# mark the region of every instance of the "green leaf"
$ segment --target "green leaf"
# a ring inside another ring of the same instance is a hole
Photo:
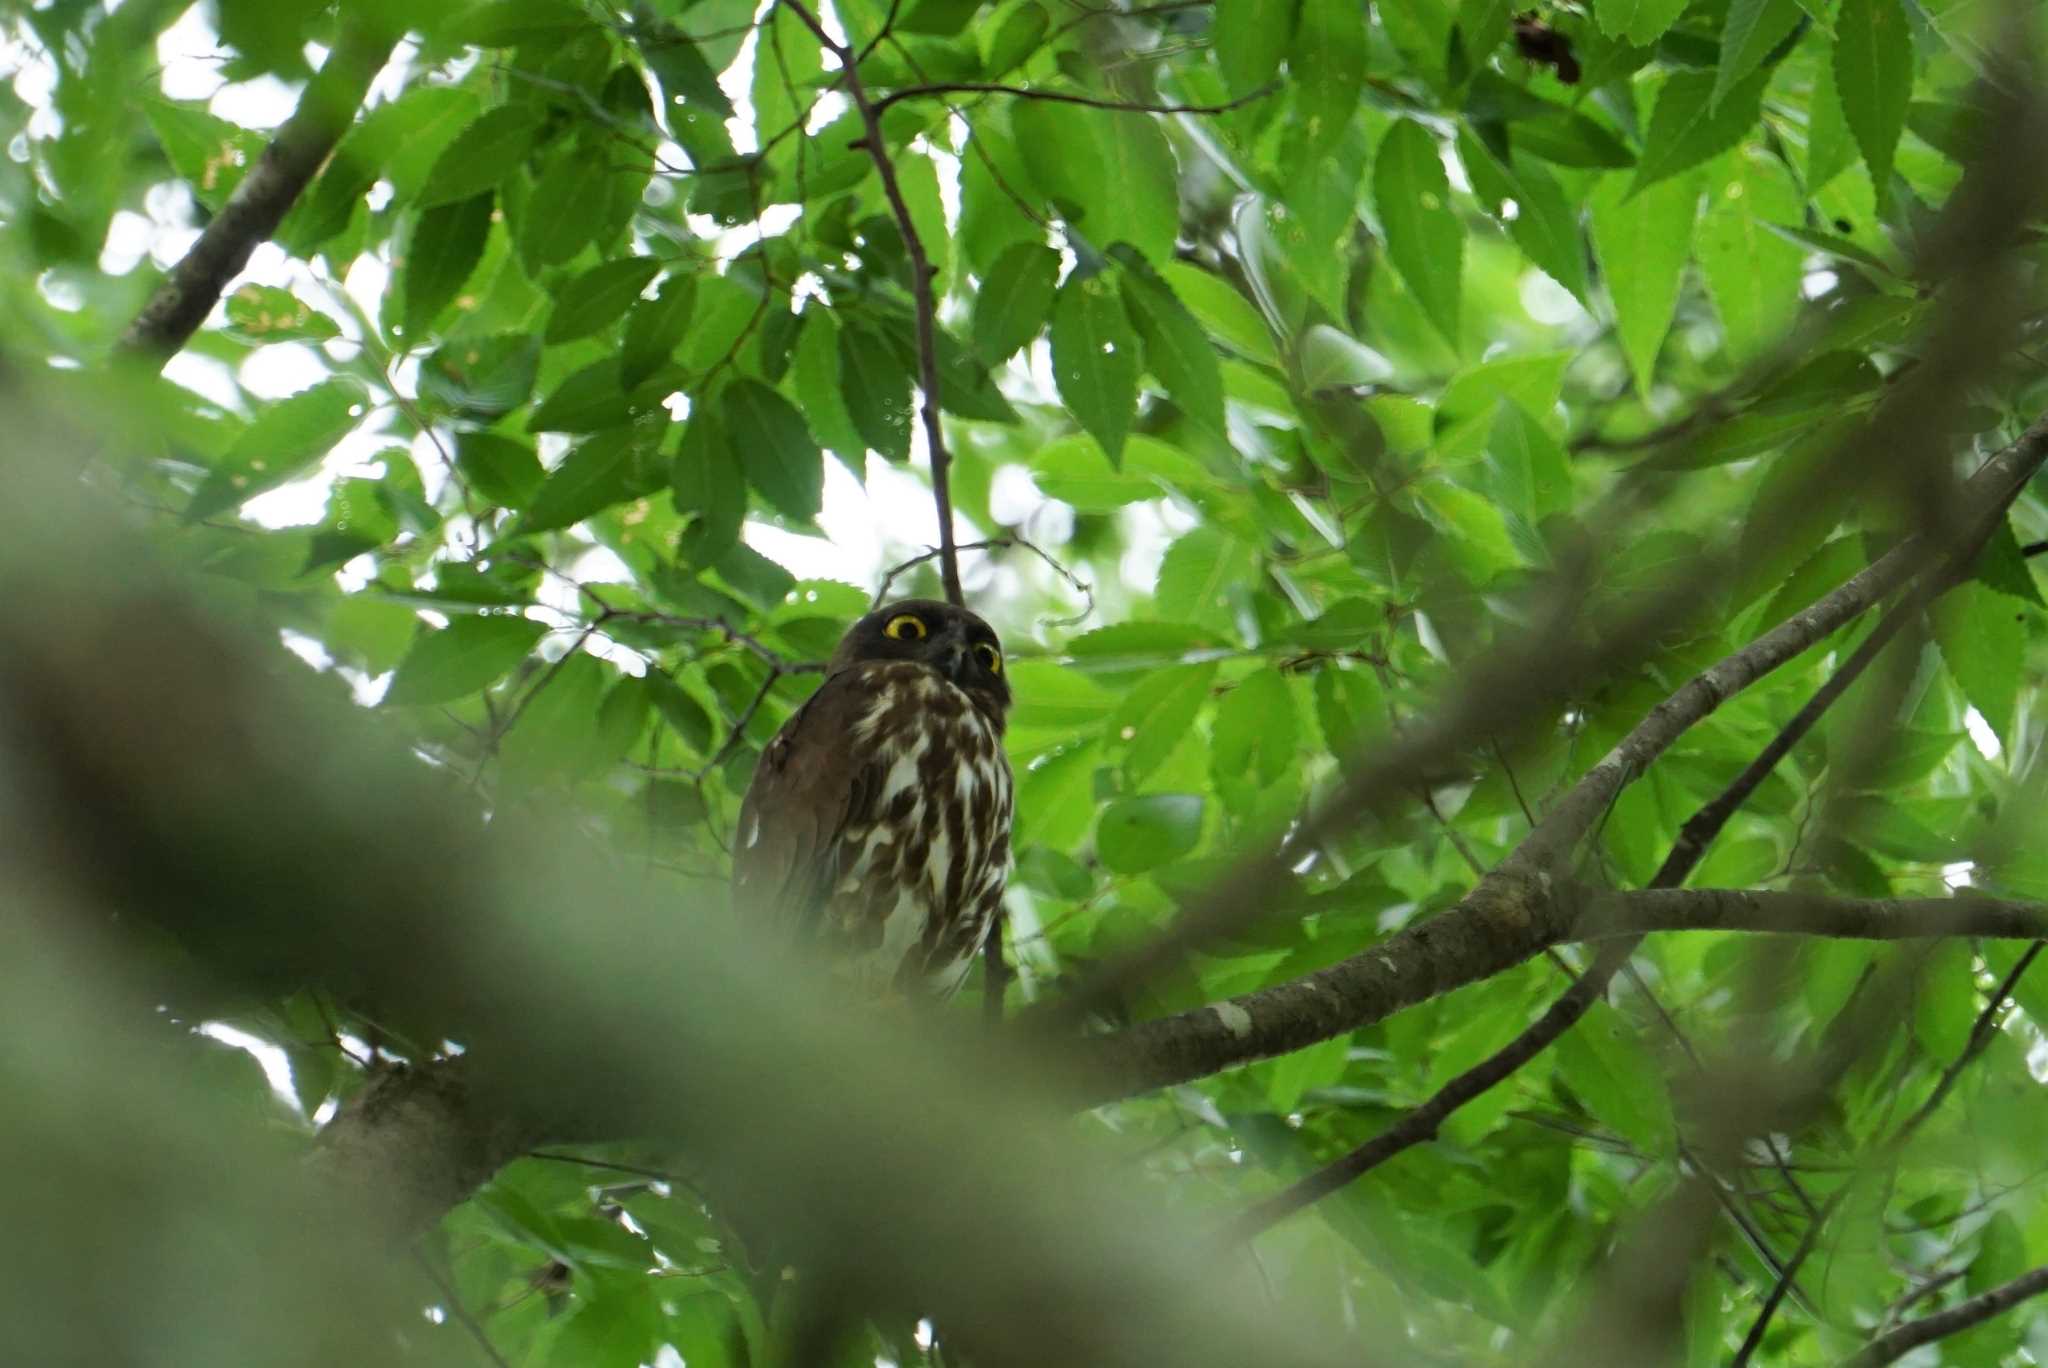
[[[1059,210],[1099,251],[1118,241],[1129,242],[1155,263],[1170,259],[1179,224],[1178,174],[1172,151],[1157,123],[1148,116],[1045,101],[1024,101],[1010,110],[1021,154],[1035,181],[1053,198]]]
[[[2029,567],[2030,563],[2019,544],[2009,518],[2002,521],[1989,538],[1971,568],[1976,579],[1988,587],[2023,601],[2047,608]]]
[[[583,337],[607,327],[637,302],[642,292],[663,267],[657,258],[631,256],[601,264],[570,279],[555,290],[555,307],[549,319],[544,339],[549,346]],[[684,322],[694,293],[684,293]],[[679,340],[683,325],[674,325],[675,340]],[[660,363],[659,359],[642,374],[650,374]]]
[[[1500,502],[1530,523],[1571,510],[1573,487],[1570,463],[1563,445],[1515,402],[1499,403],[1487,451],[1497,475],[1496,492]]]
[[[1782,162],[1765,153],[1745,147],[1709,176],[1705,211],[1698,228],[1696,254],[1720,317],[1729,356],[1740,365],[1765,354],[1794,322],[1802,302],[1803,254],[1766,225],[1798,216],[1800,196]]]
[[[1256,574],[1257,558],[1252,548],[1214,526],[1201,526],[1180,537],[1169,548],[1161,563],[1155,599],[1160,614],[1167,619],[1194,622],[1227,630],[1234,626],[1235,608],[1231,590],[1243,588]]]
[[[1512,127],[1515,149],[1561,166],[1583,169],[1627,169],[1635,164],[1635,156],[1623,142],[1610,131],[1586,116],[1568,110],[1547,117],[1518,120]]]
[[[610,168],[607,150],[566,144],[551,158],[535,186],[518,224],[518,248],[529,273],[568,261],[590,243],[598,221],[593,207],[603,199]]]
[[[362,387],[354,380],[336,379],[319,383],[264,408],[233,443],[187,504],[186,515],[195,521],[234,508],[258,494],[294,479],[322,458],[359,420],[366,400]]]
[[[1244,96],[1273,80],[1289,47],[1294,27],[1296,5],[1290,0],[1216,0],[1211,33],[1211,48],[1227,89],[1234,98]]]
[[[721,418],[736,451],[743,453],[748,481],[779,513],[804,523],[820,512],[822,496],[822,455],[800,413],[780,393],[754,380],[741,379],[728,386],[721,397]]]
[[[840,390],[854,425],[865,444],[898,464],[908,459],[912,418],[911,377],[892,347],[868,328],[847,324],[839,329]]]
[[[533,432],[556,431],[576,433],[592,432],[626,425],[638,414],[649,411],[652,404],[626,391],[621,382],[620,363],[616,357],[604,357],[569,374],[537,405],[527,419],[526,429]]]
[[[1191,852],[1199,842],[1205,801],[1197,794],[1171,793],[1117,799],[1102,810],[1096,829],[1096,851],[1106,867],[1118,873],[1137,874],[1165,865]]]
[[[1302,0],[1289,60],[1295,108],[1295,127],[1304,142],[1300,156],[1315,158],[1341,141],[1359,105],[1367,68],[1367,44],[1364,7],[1349,0]],[[1273,5],[1267,4],[1267,22],[1276,26]]]
[[[433,163],[418,197],[419,208],[426,209],[467,201],[494,190],[512,170],[522,165],[534,146],[545,119],[545,106],[523,102],[497,106],[483,112],[450,141]]]
[[[1101,274],[1069,280],[1061,287],[1054,311],[1051,332],[1052,370],[1062,399],[1086,431],[1095,437],[1114,466],[1120,462],[1136,401],[1140,341],[1111,282]]]
[[[454,300],[476,269],[482,257],[491,226],[494,198],[488,193],[424,210],[418,217],[404,261],[400,285],[403,292],[402,329],[406,341],[427,335],[435,318]]]
[[[570,526],[635,494],[635,448],[633,434],[621,430],[592,437],[575,446],[547,478],[516,527],[514,535],[529,535]]]
[[[1793,32],[1799,21],[1801,12],[1795,0],[1730,0],[1721,40],[1720,61],[1716,64],[1712,101],[1717,107],[1726,95],[1756,71],[1766,56]]]
[[[1644,47],[1653,43],[1667,31],[1685,9],[1690,0],[1594,0],[1594,15],[1601,30],[1608,35],[1621,38],[1638,47]]]
[[[247,283],[237,288],[225,301],[226,332],[255,344],[298,340],[317,341],[339,336],[340,325],[328,315],[314,309],[287,289]]]
[[[547,478],[531,446],[498,433],[470,430],[457,434],[455,457],[458,470],[476,491],[495,504],[512,509],[525,509]]]
[[[1966,697],[2006,746],[2012,744],[2015,709],[2028,647],[2027,610],[2021,602],[1972,579],[1949,590],[1935,603],[1932,614],[1936,640],[1949,670]]]
[[[1914,1034],[1935,1059],[1946,1065],[1958,1059],[1966,1048],[1977,1011],[1977,994],[1972,966],[1973,949],[1967,941],[1951,939],[1935,943],[1919,967],[1913,1015]]]
[[[1218,359],[1199,323],[1174,294],[1171,288],[1135,251],[1121,245],[1112,252],[1122,267],[1118,277],[1124,304],[1144,343],[1145,366],[1192,419],[1215,435],[1225,436],[1223,387]]]
[[[1373,200],[1387,239],[1388,256],[1439,332],[1456,349],[1460,332],[1461,282],[1465,234],[1449,204],[1449,186],[1436,139],[1419,123],[1404,118],[1395,122],[1380,145],[1373,169]]]
[[[538,338],[524,334],[502,334],[493,336],[459,339],[442,345],[420,367],[419,392],[423,401],[461,417],[487,423],[527,403],[537,374],[541,344]]]
[[[1161,274],[1181,300],[1212,335],[1246,359],[1277,368],[1280,358],[1271,333],[1254,305],[1232,285],[1220,277],[1188,263],[1173,261],[1161,266]]]
[[[612,740],[601,733],[602,706],[613,671],[580,649],[550,668],[546,678],[524,704],[501,742],[500,759],[507,777],[515,783],[533,783],[551,779],[571,780],[588,775],[618,754],[605,754]]]
[[[1889,202],[1893,157],[1904,125],[1913,82],[1913,54],[1906,13],[1900,0],[1843,0],[1837,20],[1832,72],[1843,115],[1870,172],[1880,213]]]
[[[1643,151],[1629,192],[1631,196],[1658,182],[1670,178],[1728,150],[1741,140],[1756,122],[1767,73],[1759,72],[1730,89],[1724,97],[1715,102],[1714,77],[1706,72],[1678,72],[1667,79],[1659,93]]]
[[[995,364],[1008,358],[1041,333],[1050,315],[1060,268],[1059,254],[1041,243],[1014,243],[996,260],[976,293],[971,334],[975,351],[986,363]]]
[[[705,401],[693,410],[671,465],[671,481],[677,513],[696,519],[685,535],[681,550],[691,564],[708,565],[716,562],[737,543],[746,511],[746,478],[737,455],[717,417],[716,405]]]
[[[142,103],[149,122],[176,174],[188,184],[195,199],[209,210],[218,211],[261,157],[267,140],[265,136],[195,107],[150,98]]]
[[[1657,358],[1673,318],[1685,265],[1689,257],[1699,194],[1695,178],[1683,176],[1661,182],[1637,194],[1626,193],[1618,178],[1608,177],[1595,189],[1591,207],[1593,242],[1614,310],[1621,342],[1639,393],[1647,397],[1654,379]]]
[[[1560,1039],[1555,1047],[1560,1076],[1594,1116],[1651,1157],[1663,1157],[1673,1145],[1675,1127],[1671,1103],[1662,1073],[1637,1030],[1610,1005],[1596,1002],[1583,1019]]]
[[[543,624],[516,616],[474,616],[455,619],[445,630],[424,630],[399,664],[382,702],[390,706],[421,705],[448,702],[484,689],[501,678],[529,654],[546,630]]]
[[[805,309],[792,364],[791,378],[799,406],[819,443],[834,452],[858,478],[864,478],[867,445],[854,421],[841,386],[839,327],[828,309],[815,307]]]
[[[1154,773],[1187,737],[1208,695],[1218,667],[1212,663],[1173,666],[1151,672],[1132,687],[1107,720],[1108,746],[1112,753],[1122,749],[1124,775],[1134,787]]]
[[[1260,786],[1272,785],[1299,763],[1295,699],[1284,675],[1271,666],[1244,678],[1219,701],[1214,721],[1211,752],[1212,774],[1220,792],[1228,781],[1250,780]]]
[[[657,669],[649,671],[645,678],[651,698],[657,710],[686,745],[699,755],[710,755],[712,748],[713,727],[709,714],[697,700],[684,690],[667,674]]]
[[[679,271],[665,279],[652,299],[636,299],[630,303],[621,355],[621,384],[629,388],[636,387],[670,361],[688,330],[696,298],[696,277]]]
[[[1469,126],[1461,126],[1458,136],[1459,154],[1478,196],[1498,219],[1509,201],[1516,207],[1513,215],[1502,222],[1529,260],[1586,305],[1591,297],[1586,267],[1587,248],[1579,225],[1580,207],[1568,200],[1554,177],[1532,158],[1524,158],[1511,165],[1502,162]]]

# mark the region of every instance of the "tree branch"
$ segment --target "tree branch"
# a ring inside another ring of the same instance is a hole
[[[1966,1330],[2048,1290],[2048,1266],[2043,1266],[1946,1310],[1912,1321],[1880,1336],[1840,1362],[1839,1368],[1874,1368],[1893,1362],[1914,1349]]]
[[[1996,899],[1968,893],[1957,897],[1857,899],[1803,892],[1667,888],[1590,894],[1584,912],[1569,933],[1571,939],[1602,940],[1618,936],[1634,938],[1652,932],[1716,930],[1886,941],[1958,936],[2010,939],[2048,938],[2048,904]]]
[[[307,83],[294,114],[282,125],[261,156],[182,259],[171,270],[118,342],[116,352],[158,370],[185,345],[259,244],[269,238],[351,124],[372,80],[387,62],[400,34],[359,18],[345,21],[338,42],[317,74]]]
[[[935,273],[885,146],[879,108],[858,73],[858,58],[849,45],[834,40],[804,0],[782,0],[814,34],[839,63],[848,95],[863,118],[864,145],[875,165],[890,209],[902,234],[910,261],[919,365],[920,411],[929,449],[935,509],[938,521],[941,576],[947,600],[957,606],[963,603],[954,538],[950,480],[950,458],[941,426],[936,310],[932,278]]]
[[[1512,966],[1545,948],[1563,928],[1546,923],[1550,872],[1586,834],[1628,781],[1722,702],[1834,632],[1906,581],[1925,561],[1923,545],[1917,539],[1902,544],[1769,632],[1692,678],[1657,706],[1554,805],[1515,852],[1458,905],[1334,965],[1298,980],[1134,1026],[1080,1046],[1097,1072],[1090,1093],[1099,1101],[1187,1081],[1237,1065],[1299,1049],[1381,1019],[1388,1013]],[[2048,456],[2048,416],[1972,474],[1963,497],[1982,519],[2001,512]]]

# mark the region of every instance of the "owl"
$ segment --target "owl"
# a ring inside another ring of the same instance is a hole
[[[863,996],[942,999],[958,989],[995,922],[1008,871],[1013,783],[1002,742],[1010,695],[996,633],[975,613],[934,600],[904,600],[881,607],[855,623],[838,645],[819,689],[788,719],[762,753],[735,829],[732,892],[740,915],[771,919],[786,938],[814,949]]]

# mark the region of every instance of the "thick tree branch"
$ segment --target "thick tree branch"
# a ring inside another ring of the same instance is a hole
[[[915,316],[921,398],[920,413],[929,451],[935,508],[938,522],[941,577],[947,599],[956,606],[963,603],[954,536],[950,480],[950,453],[946,446],[941,421],[934,270],[888,153],[880,120],[881,108],[867,90],[858,70],[859,58],[849,45],[834,40],[804,0],[781,0],[818,38],[839,64],[848,95],[863,118],[863,143],[875,165],[891,212],[903,237],[909,259]]]
[[[117,352],[158,370],[185,345],[259,244],[269,238],[351,124],[372,80],[388,60],[399,35],[363,19],[345,20],[340,37],[319,72],[307,83],[297,108],[186,254],[171,270],[118,342]]]
[[[1893,1362],[1915,1349],[1966,1330],[2048,1290],[2048,1266],[2043,1266],[1943,1311],[1909,1322],[1871,1341],[1856,1353],[1842,1360],[1838,1368],[1875,1368]]]
[[[1084,1044],[1081,1051],[1099,1068],[1098,1101],[1164,1086],[1304,1047],[1375,1021],[1396,1010],[1522,962],[1561,934],[1545,891],[1557,865],[1633,777],[1723,701],[1823,639],[1894,590],[1924,564],[1925,551],[1911,540],[1753,642],[1692,678],[1662,702],[1542,818],[1526,842],[1458,905],[1347,960],[1301,979],[1135,1026]],[[2048,457],[2048,417],[1984,464],[1964,485],[1964,499],[1982,520],[1997,516]]]
[[[1635,892],[1591,894],[1570,933],[1572,939],[1601,940],[1618,936],[1637,937],[1650,932],[1708,930],[1789,934],[1816,937],[1886,941],[1955,936],[2018,939],[2048,938],[2048,904],[2001,900],[1967,893],[1956,897],[1859,899],[1809,893],[1728,889],[1653,889]]]

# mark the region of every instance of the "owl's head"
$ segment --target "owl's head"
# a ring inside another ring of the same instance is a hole
[[[927,665],[991,708],[999,719],[1011,703],[1004,658],[996,632],[977,614],[938,600],[910,599],[886,604],[857,621],[842,638],[827,671],[832,674],[855,664],[877,661],[910,661]]]

